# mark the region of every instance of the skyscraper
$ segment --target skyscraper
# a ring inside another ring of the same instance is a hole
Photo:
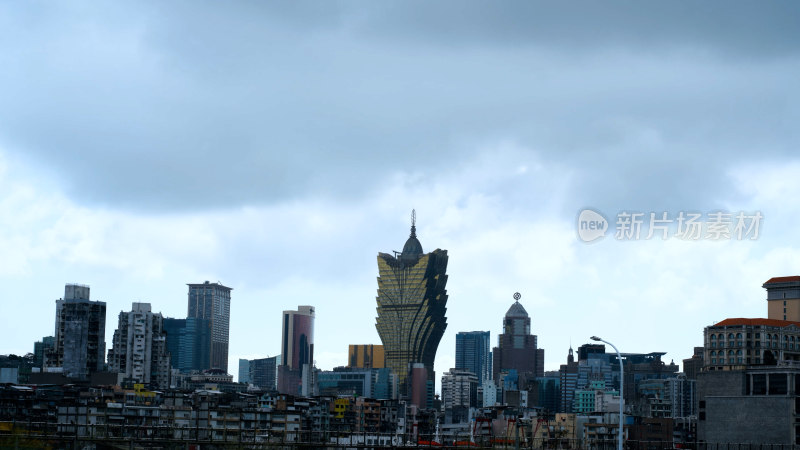
[[[166,346],[166,334],[163,328],[163,316],[159,313],[152,313],[150,303],[133,303],[131,312],[120,312],[118,326],[113,335],[112,348],[108,354],[108,363],[111,370],[125,375],[125,379],[141,383],[149,384],[156,388],[162,389],[169,388],[170,374],[170,361]]]
[[[456,345],[455,368],[467,370],[478,376],[478,385],[482,385],[484,380],[490,379],[492,375],[492,359],[490,349],[490,331],[472,331],[470,332],[459,332],[456,336]]]
[[[186,319],[163,318],[163,327],[166,334],[166,346],[169,353],[172,368],[185,372],[196,370],[205,370],[211,368],[210,359],[211,324],[209,320],[191,317]]]
[[[85,285],[66,284],[64,298],[56,301],[55,346],[49,354],[47,367],[61,367],[65,376],[80,379],[88,379],[91,373],[102,371],[105,359],[105,332],[106,302],[90,301],[90,287]]]
[[[531,320],[527,312],[519,302],[520,294],[514,293],[515,302],[508,310],[503,321],[503,332],[498,338],[498,346],[493,349],[493,377],[496,381],[500,372],[505,370],[514,369],[521,374],[525,374],[528,379],[544,376],[544,349],[537,349],[537,336],[531,334]]]
[[[188,301],[188,318],[209,319],[211,326],[211,333],[209,345],[209,361],[212,368],[218,368],[227,372],[228,366],[229,333],[231,289],[218,283],[205,282],[201,284],[189,284]]]
[[[283,311],[282,332],[281,363],[278,369],[278,390],[282,393],[297,395],[302,393],[303,376],[307,378],[311,375],[313,363],[315,307],[307,306],[298,306],[298,311],[290,310]],[[307,380],[309,385],[312,380]]]
[[[377,259],[379,271],[377,299],[377,330],[384,346],[386,366],[397,376],[400,395],[408,395],[408,375],[413,364],[423,364],[429,380],[435,380],[434,361],[439,343],[447,325],[445,316],[447,297],[445,287],[447,279],[446,270],[448,258],[447,251],[438,249],[425,255],[416,234],[415,215],[412,211],[411,233],[400,254],[394,256],[380,252]]]

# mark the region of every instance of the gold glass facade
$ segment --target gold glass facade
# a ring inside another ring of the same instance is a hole
[[[439,249],[424,255],[415,234],[415,228],[412,224],[412,232],[401,254],[394,256],[380,252],[377,259],[379,270],[377,304],[377,320],[376,327],[384,347],[386,366],[397,376],[399,392],[406,393],[408,373],[411,363],[423,363],[431,379],[435,376],[433,369],[436,351],[447,325],[445,316],[447,297],[445,287],[447,279],[446,270],[448,258],[446,250]]]
[[[357,368],[385,368],[384,347],[381,345],[365,344],[363,345],[349,345],[348,358],[348,367]]]

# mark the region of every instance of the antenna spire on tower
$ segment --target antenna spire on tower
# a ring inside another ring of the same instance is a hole
[[[411,218],[411,232],[410,237],[416,238],[416,226],[415,228],[416,216],[415,209],[412,209]]]

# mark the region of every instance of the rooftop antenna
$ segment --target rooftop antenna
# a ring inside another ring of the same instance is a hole
[[[410,237],[416,238],[416,226],[415,228],[416,216],[415,209],[412,209],[411,218],[411,232]]]

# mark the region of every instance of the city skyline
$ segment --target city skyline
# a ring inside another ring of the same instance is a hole
[[[769,278],[761,287],[767,291],[767,297],[766,301],[769,306],[769,313],[749,318],[728,318],[718,323],[708,324],[704,329],[704,336],[708,328],[713,327],[747,324],[752,325],[770,324],[775,327],[777,322],[781,322],[783,326],[800,323],[793,320],[798,317],[791,317],[786,321],[786,303],[797,301],[800,283],[800,276],[782,276]],[[289,353],[294,355],[286,361],[294,361],[295,368],[290,362],[289,367],[295,370],[299,370],[299,364],[303,361],[316,361],[313,357],[313,333],[315,313],[315,307],[311,305],[300,305],[297,310],[283,310],[283,325],[281,341],[283,349],[282,353]],[[84,303],[88,305],[96,305],[102,308],[103,314],[92,313],[87,316],[95,318],[89,320],[100,321],[100,328],[104,328],[105,316],[105,302],[89,301],[90,286],[84,284],[66,283],[64,298],[56,300],[56,329],[55,336],[44,336],[44,340],[50,339],[54,344],[49,355],[50,361],[44,365],[54,367],[61,367],[62,363],[56,360],[59,351],[58,338],[59,330],[65,327],[59,327],[60,318],[65,305],[71,303]],[[514,302],[504,316],[504,331],[498,338],[498,343],[507,342],[512,342],[515,335],[528,336],[531,330],[530,319],[527,313],[519,302],[521,296],[518,292],[513,294]],[[465,338],[475,339],[476,341],[461,349],[462,352],[467,352],[471,354],[470,358],[475,358],[479,355],[485,353],[489,349],[479,350],[476,344],[479,335],[484,342],[489,336],[489,331],[458,331],[457,336],[457,344],[454,354],[455,365],[451,369],[465,370],[458,363],[459,357],[464,358],[466,354],[459,356],[459,349],[458,345],[459,339],[465,340]],[[133,302],[133,311],[121,311],[119,315],[121,327],[124,321],[127,325],[129,315],[136,314],[144,314],[148,316],[158,317],[159,323],[156,328],[157,333],[162,333],[163,328],[167,328],[167,321],[179,322],[188,320],[162,317],[160,312],[151,311],[150,303],[139,303]],[[359,365],[355,366],[350,365],[358,360],[355,352],[356,348],[363,359],[367,357],[364,352],[368,350],[372,352],[372,347],[378,348],[380,353],[380,361],[383,361],[383,345],[373,344],[350,344],[348,352],[348,361],[344,364],[338,364],[333,367],[321,367],[314,364],[314,369],[327,370],[334,368],[363,367]],[[81,353],[96,347],[99,351],[112,345],[116,345],[118,333],[123,329],[118,327],[109,331],[113,332],[113,339],[109,342],[95,341],[84,346],[70,346],[70,351]],[[112,355],[113,351],[109,351],[107,358],[95,358],[97,369],[90,369],[90,371],[102,371],[102,365],[107,361],[109,371],[119,371],[112,362]],[[179,344],[175,341],[176,346],[188,345],[192,348],[196,347],[195,352],[210,345],[210,339],[204,344],[192,343]],[[581,345],[581,349],[587,348],[589,352],[606,347],[599,344],[588,343]],[[564,361],[571,364],[574,360],[572,344],[570,344],[568,356]],[[283,355],[279,354],[273,357],[265,356],[254,360],[262,360],[271,359],[281,361]],[[782,298],[784,307],[782,312],[776,307],[774,300]],[[306,319],[301,320],[300,332],[295,331],[297,317]],[[538,367],[538,361],[544,350],[538,348],[536,361],[533,365]],[[415,229],[412,225],[412,233],[409,240],[419,245],[415,238]],[[143,341],[156,337],[147,337],[151,331],[146,332],[142,331]],[[226,290],[229,295],[230,288],[214,283],[213,287],[219,287]],[[240,374],[242,361],[249,361],[245,359],[239,359],[237,367]],[[498,354],[499,349],[495,348],[487,354]],[[49,360],[46,352],[42,355],[43,361]],[[184,351],[180,349],[174,354],[174,358],[178,358],[178,354]],[[667,352],[651,352],[651,354],[665,355]],[[541,368],[536,370],[539,377],[543,376]],[[523,348],[522,340],[514,348]],[[293,345],[302,344],[300,349],[293,349]],[[514,333],[506,336],[507,340],[503,340],[503,333]],[[35,341],[34,347],[41,345],[42,341]],[[181,370],[199,370],[195,368],[181,368]],[[81,375],[76,375],[77,378],[86,377],[88,373]],[[532,342],[536,341],[537,336],[531,335]],[[194,286],[208,286],[208,282]],[[208,337],[210,338],[211,327],[209,323]],[[183,336],[176,335],[175,339],[183,339]],[[167,344],[163,343],[164,350],[167,350]],[[792,309],[792,314],[797,315],[796,310]],[[144,327],[149,318],[142,322]],[[85,320],[86,314],[83,314],[81,320]],[[756,364],[761,363],[760,359],[756,359]],[[190,318],[190,320],[202,320],[197,318]],[[794,348],[794,341],[792,337],[792,348]],[[562,372],[565,366],[560,364]],[[220,369],[208,366],[208,369]],[[692,350],[697,353],[697,346]],[[489,359],[489,366],[494,366]],[[743,361],[741,353],[738,358]],[[550,372],[557,372],[558,370],[548,370]],[[146,351],[150,351],[147,343]],[[376,367],[384,367],[382,363]],[[165,325],[160,325],[163,319]],[[310,333],[310,338],[304,333]],[[33,354],[39,350],[32,352],[25,352]],[[413,255],[414,259],[420,255]],[[710,355],[707,360],[712,361]],[[84,364],[86,357],[80,364]],[[624,352],[628,354],[635,354],[630,352]],[[708,337],[703,339],[708,342]],[[525,364],[532,363],[528,360]],[[275,366],[280,368],[280,363]],[[126,324],[124,330],[128,330]],[[495,356],[495,364],[498,358]],[[81,327],[86,328],[84,323]],[[146,325],[149,330],[150,325]],[[84,335],[83,340],[87,340]],[[497,374],[497,369],[493,368]],[[296,383],[300,383],[299,378]],[[531,348],[536,349],[535,345]]]
[[[800,253],[795,224],[800,212],[798,137],[800,6],[790,3],[764,5],[726,2],[639,4],[579,2],[575,7],[511,1],[502,9],[482,2],[182,5],[120,2],[105,5],[13,3],[0,5],[0,104],[0,278],[5,286],[0,332],[0,354],[32,352],[34,342],[53,333],[53,303],[66,283],[85,283],[106,304],[107,320],[140,301],[165,317],[186,317],[186,284],[208,280],[232,287],[228,372],[234,372],[239,360],[280,355],[281,312],[299,305],[315,305],[315,358],[320,368],[347,365],[349,344],[381,344],[375,324],[375,252],[397,250],[408,230],[408,210],[417,209],[422,243],[448,250],[448,326],[438,347],[435,370],[440,376],[454,366],[455,335],[460,331],[487,330],[495,342],[514,292],[520,292],[540,348],[546,349],[545,370],[554,370],[591,335],[602,336],[626,352],[666,352],[665,361],[686,359],[703,340],[703,328],[731,317],[764,317],[766,279],[800,274]],[[650,214],[671,219],[698,213],[706,220],[721,212],[762,218],[757,239],[663,239],[660,231],[647,239]],[[622,214],[643,214],[641,239],[615,239]],[[586,209],[593,226],[608,221],[604,238],[579,237],[577,220]],[[112,318],[105,328],[106,346],[112,341]]]

